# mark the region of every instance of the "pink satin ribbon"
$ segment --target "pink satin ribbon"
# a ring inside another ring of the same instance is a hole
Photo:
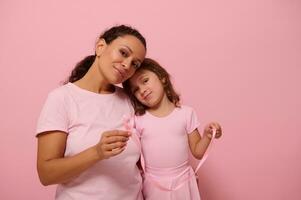
[[[163,186],[155,180],[153,180],[157,177],[155,176],[150,173],[146,172],[145,166],[145,162],[142,151],[142,148],[139,136],[136,132],[134,121],[134,117],[132,116],[124,116],[123,119],[123,124],[126,130],[132,132],[132,137],[134,142],[135,142],[139,149],[141,157],[140,157],[142,169],[143,169],[145,176],[149,177],[153,184],[155,185],[162,190],[167,191],[174,191],[180,188],[188,181],[193,177],[191,174],[179,184],[174,188],[168,188],[164,186]],[[213,141],[216,135],[216,129],[213,129],[213,132],[211,140],[205,153],[201,160],[199,162],[195,170],[194,171],[194,176],[198,177],[197,176],[197,173],[200,168],[206,160],[208,157],[208,153],[212,146],[213,142]],[[189,171],[191,167],[190,165],[187,167],[180,173],[176,176],[171,178],[174,180],[182,176],[188,172],[190,172]],[[175,169],[173,168],[164,168],[165,171],[169,171]],[[186,164],[188,163],[183,163]]]
[[[124,128],[128,131],[132,133],[132,135],[131,136],[135,144],[137,145],[140,152],[140,157],[141,165],[144,173],[145,171],[145,163],[144,158],[142,152],[142,148],[139,136],[138,135],[135,128],[134,127],[134,116],[125,116],[127,115],[123,116],[123,122]]]

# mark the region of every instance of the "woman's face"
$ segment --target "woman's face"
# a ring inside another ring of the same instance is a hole
[[[125,35],[117,38],[109,44],[108,44],[102,39],[98,41],[96,48],[96,61],[101,75],[107,83],[112,84],[118,84],[123,82],[133,75],[136,70],[140,65],[145,57],[146,51],[144,46],[139,39],[133,36],[129,35]]]

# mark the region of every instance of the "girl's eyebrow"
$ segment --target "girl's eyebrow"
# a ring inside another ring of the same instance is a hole
[[[148,76],[146,74],[142,74],[138,77],[138,81],[139,81],[145,77],[146,76]]]

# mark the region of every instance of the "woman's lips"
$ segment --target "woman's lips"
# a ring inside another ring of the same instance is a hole
[[[126,76],[126,74],[123,69],[119,69],[118,67],[114,67],[114,68],[119,76],[120,76],[121,79],[124,79]]]

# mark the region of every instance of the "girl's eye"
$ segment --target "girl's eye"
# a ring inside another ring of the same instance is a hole
[[[146,79],[143,79],[143,83],[147,83],[149,79],[148,78],[144,78]]]

